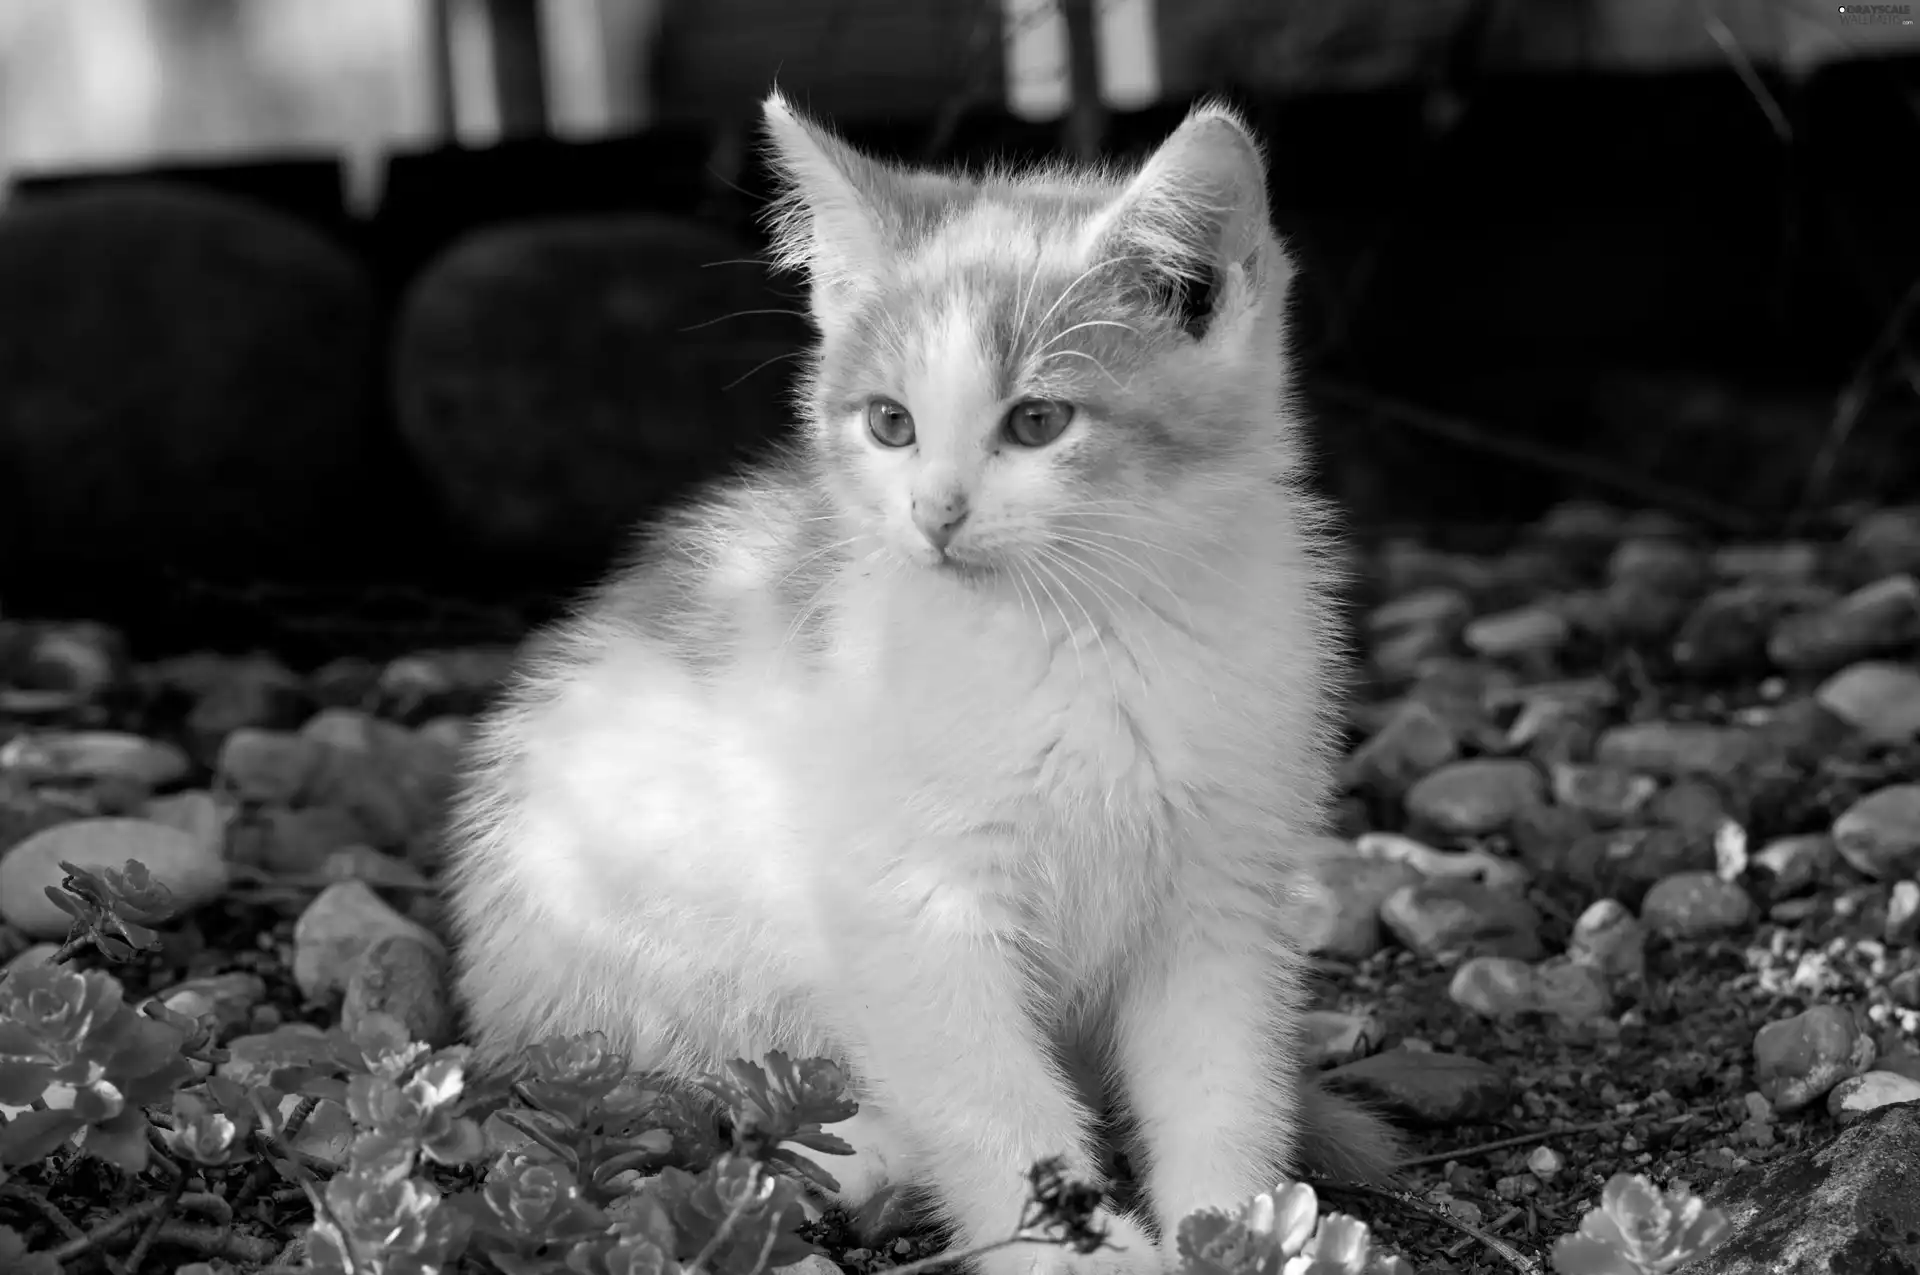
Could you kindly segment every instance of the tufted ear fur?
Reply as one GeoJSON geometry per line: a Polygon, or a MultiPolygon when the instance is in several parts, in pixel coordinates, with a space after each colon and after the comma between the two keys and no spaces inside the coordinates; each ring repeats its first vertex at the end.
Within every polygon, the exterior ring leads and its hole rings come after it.
{"type": "Polygon", "coordinates": [[[1087,253],[1139,261],[1148,287],[1194,339],[1202,339],[1219,315],[1235,305],[1244,305],[1266,280],[1268,246],[1272,243],[1264,161],[1257,141],[1237,114],[1221,105],[1202,105],[1163,143],[1105,212],[1088,229],[1087,253]]]}
{"type": "Polygon", "coordinates": [[[815,320],[825,322],[884,274],[890,254],[889,209],[903,176],[854,150],[824,127],[802,116],[777,89],[764,101],[763,112],[770,157],[782,188],[768,212],[775,265],[805,272],[809,279],[815,320]]]}

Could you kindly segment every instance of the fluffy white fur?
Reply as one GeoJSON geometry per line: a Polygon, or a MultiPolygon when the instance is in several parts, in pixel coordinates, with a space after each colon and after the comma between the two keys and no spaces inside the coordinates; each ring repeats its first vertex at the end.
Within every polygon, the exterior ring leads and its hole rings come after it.
{"type": "MultiPolygon", "coordinates": [[[[1131,1112],[1154,1225],[1163,1237],[1194,1207],[1232,1204],[1272,1183],[1306,1139],[1349,1172],[1383,1172],[1392,1146],[1364,1114],[1301,1093],[1294,1060],[1308,850],[1328,783],[1327,700],[1337,671],[1317,510],[1300,490],[1283,352],[1287,259],[1270,231],[1258,145],[1228,110],[1201,108],[1136,172],[958,176],[897,171],[857,154],[773,96],[765,108],[773,156],[790,189],[775,215],[777,259],[809,273],[819,338],[802,399],[803,447],[676,516],[546,646],[486,728],[458,827],[453,881],[466,998],[478,1044],[491,1057],[548,1034],[599,1029],[642,1065],[684,1076],[774,1048],[843,1061],[863,1108],[843,1130],[859,1153],[826,1163],[855,1203],[889,1180],[928,1185],[967,1245],[1003,1238],[1020,1215],[1027,1165],[1052,1153],[1097,1176],[1095,1128],[1066,1060],[1088,1058],[1131,1112]],[[1069,428],[1046,447],[1013,446],[1000,427],[1010,407],[1029,398],[1072,404],[1069,428]],[[914,444],[887,449],[867,436],[866,402],[880,395],[913,414],[914,444]],[[968,512],[944,556],[919,530],[913,510],[931,500],[968,512]]],[[[1113,1254],[1017,1247],[986,1259],[988,1272],[1161,1269],[1173,1250],[1122,1216],[1113,1254]]]]}

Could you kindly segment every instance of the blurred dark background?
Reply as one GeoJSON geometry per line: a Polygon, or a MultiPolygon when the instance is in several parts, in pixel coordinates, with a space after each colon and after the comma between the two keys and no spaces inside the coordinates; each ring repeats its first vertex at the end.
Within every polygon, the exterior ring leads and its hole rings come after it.
{"type": "Polygon", "coordinates": [[[1569,497],[1666,508],[1697,527],[1756,539],[1817,529],[1835,506],[1920,491],[1920,31],[1910,4],[1843,6],[1788,0],[1157,0],[91,0],[87,6],[0,0],[0,614],[80,614],[124,626],[138,644],[299,647],[505,636],[602,570],[633,523],[782,435],[793,352],[805,338],[797,282],[761,270],[755,107],[773,80],[864,147],[914,162],[1137,154],[1164,136],[1198,94],[1223,94],[1245,108],[1269,142],[1276,216],[1302,264],[1294,338],[1326,487],[1364,540],[1416,526],[1484,540],[1569,497]]]}

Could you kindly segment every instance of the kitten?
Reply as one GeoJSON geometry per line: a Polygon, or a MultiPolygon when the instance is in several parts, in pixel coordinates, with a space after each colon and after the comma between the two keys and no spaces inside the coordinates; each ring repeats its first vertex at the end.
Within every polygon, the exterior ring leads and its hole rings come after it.
{"type": "Polygon", "coordinates": [[[1296,1078],[1311,842],[1329,783],[1329,692],[1338,674],[1321,511],[1297,487],[1300,448],[1282,346],[1289,264],[1270,228],[1259,145],[1229,110],[1202,107],[1133,175],[1062,170],[968,177],[899,170],[860,155],[773,95],[764,105],[773,158],[788,187],[773,216],[777,262],[806,271],[818,337],[801,396],[802,446],[671,518],[528,665],[505,705],[484,726],[456,828],[453,891],[466,1001],[483,1059],[551,1034],[601,1030],[641,1066],[686,1076],[774,1048],[843,1062],[862,1109],[840,1131],[857,1154],[824,1159],[853,1205],[890,1181],[928,1186],[967,1247],[1006,1237],[1020,1216],[1028,1165],[1052,1154],[1097,1177],[1097,1127],[1060,1048],[1080,1041],[1130,1113],[1158,1244],[1140,1219],[1111,1218],[1118,1254],[1018,1245],[982,1260],[987,1273],[1164,1270],[1178,1220],[1199,1206],[1235,1206],[1306,1153],[1316,1168],[1379,1180],[1393,1164],[1394,1144],[1373,1118],[1296,1078]]]}

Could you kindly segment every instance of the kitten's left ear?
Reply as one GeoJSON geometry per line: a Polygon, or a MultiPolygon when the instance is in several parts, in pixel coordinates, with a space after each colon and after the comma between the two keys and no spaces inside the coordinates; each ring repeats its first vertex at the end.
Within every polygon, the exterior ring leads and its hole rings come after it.
{"type": "Polygon", "coordinates": [[[1202,337],[1235,284],[1242,291],[1259,286],[1271,237],[1265,167],[1258,141],[1238,116],[1224,105],[1205,105],[1195,109],[1149,160],[1089,231],[1089,253],[1135,259],[1191,336],[1202,337]]]}
{"type": "Polygon", "coordinates": [[[825,318],[841,306],[852,292],[876,278],[888,254],[887,208],[890,188],[899,180],[887,167],[859,153],[822,126],[800,115],[777,89],[764,102],[763,111],[771,161],[784,188],[768,212],[774,260],[780,268],[804,270],[810,279],[816,315],[825,318]]]}

